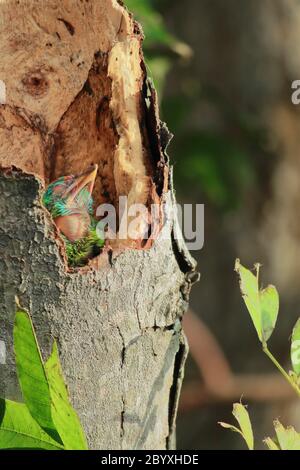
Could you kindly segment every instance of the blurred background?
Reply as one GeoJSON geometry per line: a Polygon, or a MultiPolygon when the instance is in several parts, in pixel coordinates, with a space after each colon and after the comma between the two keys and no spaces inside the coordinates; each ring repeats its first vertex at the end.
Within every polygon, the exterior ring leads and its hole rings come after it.
{"type": "Polygon", "coordinates": [[[280,292],[280,310],[278,323],[269,347],[282,364],[289,366],[289,337],[300,311],[300,107],[291,103],[291,83],[300,77],[300,1],[291,0],[124,0],[142,25],[146,36],[144,50],[149,71],[158,90],[161,108],[161,116],[175,136],[168,150],[174,167],[178,202],[205,203],[205,245],[201,251],[191,253],[197,260],[202,279],[192,289],[191,308],[185,319],[185,330],[189,339],[191,352],[188,360],[178,420],[178,449],[245,449],[240,436],[220,428],[218,420],[233,422],[231,415],[232,403],[242,398],[247,405],[254,425],[256,448],[265,448],[262,439],[267,435],[273,435],[272,420],[279,417],[284,424],[292,424],[300,431],[300,412],[292,393],[280,379],[269,360],[263,354],[240,295],[237,277],[234,271],[234,261],[238,256],[244,265],[251,267],[258,261],[262,264],[261,277],[263,284],[274,283],[280,292]]]}

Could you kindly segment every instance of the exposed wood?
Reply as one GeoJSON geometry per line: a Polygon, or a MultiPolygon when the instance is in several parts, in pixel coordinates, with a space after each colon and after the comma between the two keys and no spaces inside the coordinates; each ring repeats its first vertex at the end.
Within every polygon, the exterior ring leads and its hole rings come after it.
{"type": "Polygon", "coordinates": [[[118,245],[108,242],[105,250],[84,269],[68,270],[64,254],[64,245],[50,216],[41,203],[41,194],[46,184],[59,176],[83,171],[93,162],[100,166],[95,188],[95,203],[112,202],[117,208],[119,195],[128,195],[130,203],[143,202],[149,206],[153,202],[174,204],[168,160],[165,150],[169,140],[168,130],[159,120],[155,92],[147,79],[141,50],[142,32],[127,11],[115,0],[38,0],[7,0],[0,3],[0,78],[6,85],[8,102],[0,107],[0,208],[0,335],[7,348],[7,364],[0,366],[0,392],[10,399],[20,398],[16,380],[12,346],[12,330],[15,295],[31,312],[43,353],[48,353],[52,339],[57,338],[63,367],[73,403],[83,423],[91,448],[125,449],[132,448],[163,449],[174,445],[175,419],[186,351],[181,325],[193,279],[188,274],[196,268],[182,241],[177,242],[175,235],[178,231],[176,219],[168,221],[159,237],[149,244],[131,240],[118,245]]]}

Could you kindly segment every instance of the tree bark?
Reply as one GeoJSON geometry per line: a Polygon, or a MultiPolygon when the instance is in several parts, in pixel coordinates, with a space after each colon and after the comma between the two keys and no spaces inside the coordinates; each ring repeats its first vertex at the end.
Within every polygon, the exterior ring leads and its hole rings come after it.
{"type": "MultiPolygon", "coordinates": [[[[272,337],[272,352],[283,361],[289,361],[287,342],[299,314],[299,300],[300,254],[298,213],[300,209],[299,189],[300,161],[300,107],[292,104],[292,81],[299,79],[300,57],[296,52],[300,38],[300,13],[298,0],[188,0],[171,2],[164,15],[173,31],[180,31],[181,38],[191,46],[194,52],[194,58],[187,67],[176,66],[169,75],[167,93],[177,96],[178,90],[201,86],[202,93],[195,92],[194,104],[185,115],[185,133],[196,132],[217,136],[223,135],[247,153],[256,176],[246,191],[235,194],[240,201],[240,207],[223,215],[204,198],[206,206],[206,244],[200,259],[206,270],[202,284],[193,293],[193,308],[218,339],[233,370],[237,373],[274,372],[272,364],[268,363],[258,347],[255,333],[251,333],[244,314],[236,278],[233,272],[234,258],[239,257],[247,267],[258,261],[262,264],[262,282],[274,284],[280,293],[280,322],[277,334],[272,337]],[[222,230],[217,229],[221,222],[222,230]]],[[[179,441],[182,448],[242,448],[243,444],[234,433],[225,434],[221,428],[217,437],[215,423],[221,415],[226,415],[233,398],[230,403],[220,407],[200,408],[182,418],[180,425],[179,441]],[[197,426],[197,432],[191,440],[188,431],[197,426]]],[[[262,441],[270,429],[270,416],[285,416],[286,422],[291,423],[295,415],[295,406],[277,400],[276,406],[267,400],[267,405],[255,404],[260,393],[260,386],[253,376],[251,388],[238,380],[236,396],[241,397],[240,385],[244,387],[242,400],[252,402],[252,416],[256,415],[256,445],[265,448],[262,441]],[[256,387],[256,399],[252,391],[252,387],[256,387]]],[[[232,163],[230,176],[239,178],[236,165],[232,163]]],[[[186,390],[186,396],[192,398],[193,382],[186,390]]],[[[278,394],[273,383],[273,398],[278,394]]],[[[183,136],[177,135],[178,142],[184,141],[183,136]]],[[[189,369],[188,376],[193,374],[194,369],[189,369]]],[[[281,386],[278,395],[285,392],[281,386]]],[[[223,175],[226,182],[226,171],[223,175]]]]}
{"type": "Polygon", "coordinates": [[[98,163],[99,171],[95,187],[95,203],[110,202],[117,208],[119,195],[127,195],[130,202],[175,204],[166,149],[170,137],[165,125],[159,121],[155,92],[147,78],[141,50],[142,32],[125,8],[115,0],[38,0],[7,0],[0,3],[0,78],[6,86],[6,104],[0,106],[0,337],[5,343],[7,351],[6,364],[0,366],[0,394],[11,399],[21,399],[14,366],[12,336],[16,296],[31,313],[43,354],[48,355],[53,338],[57,340],[64,373],[74,407],[78,412],[92,449],[166,449],[174,446],[176,412],[187,348],[181,328],[181,319],[186,309],[195,266],[182,241],[177,239],[178,225],[176,219],[167,221],[158,237],[147,242],[131,240],[108,242],[102,253],[85,267],[72,270],[67,266],[63,242],[50,216],[41,203],[41,193],[49,182],[62,175],[79,173],[93,163],[98,163]]]}

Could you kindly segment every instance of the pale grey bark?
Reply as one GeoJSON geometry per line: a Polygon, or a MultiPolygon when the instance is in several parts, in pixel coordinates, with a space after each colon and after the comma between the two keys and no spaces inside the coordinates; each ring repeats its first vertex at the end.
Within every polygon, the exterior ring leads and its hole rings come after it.
{"type": "Polygon", "coordinates": [[[36,2],[24,1],[22,14],[14,0],[0,6],[0,32],[4,63],[3,72],[8,88],[8,104],[0,108],[0,239],[0,338],[7,346],[7,362],[0,366],[0,394],[11,399],[21,399],[15,372],[12,338],[16,295],[22,305],[30,311],[44,357],[48,356],[53,338],[57,340],[64,373],[74,407],[78,412],[87,435],[90,447],[94,449],[166,449],[174,446],[176,412],[187,348],[181,328],[181,319],[186,309],[195,265],[181,241],[176,241],[177,223],[170,221],[163,230],[164,234],[148,249],[126,248],[106,249],[95,264],[73,272],[67,269],[61,240],[51,219],[41,202],[41,195],[46,183],[54,177],[75,171],[82,164],[99,163],[99,178],[96,189],[97,199],[104,186],[112,201],[118,194],[118,188],[122,187],[122,152],[134,139],[135,153],[127,156],[135,166],[139,163],[139,174],[125,176],[131,184],[127,191],[133,198],[135,185],[154,178],[158,202],[174,204],[165,149],[169,137],[166,128],[159,122],[153,90],[148,91],[148,108],[144,104],[146,84],[145,70],[141,69],[139,51],[140,35],[137,26],[114,0],[88,3],[52,0],[44,4],[45,11],[36,10],[36,2]],[[14,6],[17,12],[17,37],[10,36],[5,20],[14,6]],[[107,64],[111,58],[110,50],[115,47],[113,56],[125,61],[118,66],[110,62],[108,77],[107,64]],[[134,121],[141,134],[140,140],[129,132],[134,121]],[[11,68],[21,53],[23,58],[14,74],[11,68]],[[34,41],[41,54],[32,54],[30,49],[34,41]],[[127,122],[121,110],[131,113],[131,121],[127,122]],[[68,82],[68,93],[62,93],[60,86],[68,82]],[[79,61],[74,70],[69,63],[79,61]],[[114,168],[117,157],[119,174],[114,168]],[[123,67],[129,70],[125,77],[123,67]]]}
{"type": "Polygon", "coordinates": [[[31,176],[14,172],[8,175],[1,175],[0,186],[1,210],[0,241],[1,253],[0,290],[1,338],[7,346],[7,364],[0,366],[1,380],[1,395],[13,399],[20,399],[17,384],[13,357],[12,336],[16,294],[24,306],[30,309],[44,355],[48,355],[53,338],[57,339],[63,369],[75,408],[78,412],[88,436],[91,448],[115,449],[142,448],[162,449],[168,447],[175,429],[174,422],[186,348],[181,329],[180,320],[187,306],[185,289],[189,284],[188,278],[178,266],[170,236],[147,251],[128,250],[116,257],[106,258],[103,267],[98,271],[91,271],[84,273],[66,273],[53,234],[52,223],[40,204],[40,184],[31,176]]]}

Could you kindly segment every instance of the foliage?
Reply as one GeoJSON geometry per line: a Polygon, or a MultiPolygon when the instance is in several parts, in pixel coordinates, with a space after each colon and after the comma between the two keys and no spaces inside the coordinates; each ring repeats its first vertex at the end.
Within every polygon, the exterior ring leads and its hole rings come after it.
{"type": "Polygon", "coordinates": [[[146,65],[158,91],[158,96],[162,95],[168,73],[170,70],[175,57],[189,57],[191,53],[191,49],[184,43],[178,40],[175,36],[171,34],[166,25],[163,16],[159,13],[153,0],[125,0],[126,7],[133,13],[135,18],[142,26],[145,37],[143,49],[144,50],[146,65]]]}
{"type": "MultiPolygon", "coordinates": [[[[279,296],[275,287],[271,285],[264,289],[259,288],[259,264],[255,265],[255,274],[245,267],[237,260],[235,265],[235,269],[239,276],[242,296],[251,318],[259,339],[262,345],[263,350],[294,390],[300,398],[300,317],[293,330],[291,341],[291,361],[292,369],[287,373],[269,350],[267,343],[275,328],[279,310],[279,296]]],[[[273,438],[267,437],[264,442],[270,450],[300,450],[300,434],[292,427],[285,428],[277,419],[274,423],[276,436],[273,438]]],[[[233,413],[239,424],[240,428],[234,426],[226,423],[220,422],[222,426],[228,428],[241,434],[245,440],[249,449],[253,449],[253,437],[252,428],[248,413],[245,407],[241,404],[234,404],[233,413]]]]}
{"type": "Polygon", "coordinates": [[[174,37],[169,33],[164,23],[163,17],[158,13],[152,4],[152,0],[146,0],[142,2],[139,0],[126,0],[125,4],[142,26],[145,35],[144,46],[145,60],[148,68],[159,94],[162,93],[166,77],[170,69],[172,62],[169,57],[161,51],[155,50],[158,46],[171,47],[176,41],[174,37]]]}
{"type": "Polygon", "coordinates": [[[229,429],[242,435],[246,443],[249,450],[254,450],[254,440],[251,422],[249,416],[247,409],[240,403],[236,403],[233,405],[233,409],[232,413],[239,425],[239,428],[233,425],[228,424],[223,422],[218,423],[223,427],[229,429]]]}
{"type": "Polygon", "coordinates": [[[247,307],[260,341],[265,344],[270,337],[275,327],[279,310],[279,298],[278,293],[275,287],[271,285],[264,289],[259,289],[259,264],[255,265],[256,275],[255,275],[249,270],[242,266],[239,260],[236,261],[235,269],[240,278],[240,287],[243,299],[247,307]]]}
{"type": "Polygon", "coordinates": [[[201,199],[223,214],[239,208],[243,203],[246,197],[259,181],[256,165],[255,155],[262,154],[262,137],[257,135],[257,129],[253,126],[246,126],[244,122],[235,115],[232,110],[228,110],[225,104],[216,91],[208,90],[200,81],[196,74],[185,76],[183,71],[183,77],[171,81],[176,84],[176,90],[173,86],[162,102],[163,117],[175,136],[170,152],[175,159],[175,185],[183,196],[192,194],[193,199],[201,199]],[[208,115],[207,120],[205,114],[208,109],[208,115]]]}
{"type": "Polygon", "coordinates": [[[184,159],[179,159],[175,167],[180,179],[182,189],[189,191],[192,186],[196,192],[203,192],[212,204],[225,210],[233,208],[237,205],[237,201],[236,194],[241,192],[245,187],[249,187],[254,180],[254,176],[247,151],[224,135],[207,132],[195,132],[191,131],[185,133],[184,139],[178,138],[178,142],[180,147],[184,148],[184,159]]]}
{"type": "MultiPolygon", "coordinates": [[[[289,427],[285,428],[278,420],[274,420],[274,427],[276,436],[272,438],[268,437],[264,441],[269,450],[300,450],[300,433],[297,433],[293,427],[289,427]]],[[[254,450],[254,443],[252,427],[248,412],[245,406],[240,403],[235,403],[233,406],[233,415],[239,424],[239,428],[233,425],[219,421],[220,426],[241,434],[245,441],[249,450],[254,450]]]]}
{"type": "Polygon", "coordinates": [[[56,342],[54,342],[51,354],[47,361],[43,361],[30,316],[27,311],[18,306],[15,318],[14,331],[14,347],[17,372],[24,403],[19,403],[4,399],[0,399],[0,449],[33,449],[62,450],[87,450],[87,443],[78,417],[70,402],[66,386],[63,377],[56,342]]]}
{"type": "Polygon", "coordinates": [[[125,0],[125,3],[129,10],[129,11],[134,12],[136,19],[141,22],[145,36],[145,48],[149,50],[152,45],[163,44],[172,47],[176,42],[176,40],[171,33],[167,29],[162,16],[154,7],[152,0],[125,0]]]}
{"type": "Polygon", "coordinates": [[[81,267],[86,264],[88,259],[97,256],[100,252],[104,245],[104,230],[101,234],[101,238],[99,238],[99,229],[98,231],[94,225],[90,230],[87,236],[74,242],[70,242],[66,237],[63,237],[65,242],[66,248],[66,252],[68,260],[68,265],[72,267],[81,267]]]}
{"type": "Polygon", "coordinates": [[[264,442],[265,442],[269,449],[270,450],[300,450],[300,433],[297,433],[294,428],[290,426],[285,428],[278,420],[274,421],[274,426],[276,434],[276,438],[266,438],[264,442]]]}
{"type": "Polygon", "coordinates": [[[194,66],[185,71],[185,66],[192,56],[193,52],[190,46],[179,40],[170,32],[165,19],[172,14],[174,3],[168,0],[124,0],[127,7],[141,24],[145,33],[144,49],[146,62],[157,89],[161,104],[162,116],[175,136],[170,152],[175,163],[174,170],[175,185],[180,198],[190,197],[202,200],[220,212],[224,213],[238,209],[254,187],[259,185],[261,176],[266,168],[259,168],[262,164],[258,156],[264,155],[267,159],[273,155],[267,149],[265,131],[251,113],[237,112],[221,93],[209,83],[202,82],[194,66]],[[205,115],[208,109],[207,120],[205,115]]]}
{"type": "Polygon", "coordinates": [[[291,350],[291,360],[293,367],[294,372],[299,379],[300,375],[300,319],[298,319],[292,333],[291,350]]]}

